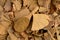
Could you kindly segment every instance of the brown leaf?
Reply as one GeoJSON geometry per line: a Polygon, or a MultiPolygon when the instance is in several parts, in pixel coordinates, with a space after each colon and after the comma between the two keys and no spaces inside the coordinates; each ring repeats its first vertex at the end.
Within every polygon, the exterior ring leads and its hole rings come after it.
{"type": "Polygon", "coordinates": [[[32,29],[30,30],[34,30],[32,31],[42,29],[48,25],[49,23],[48,19],[49,21],[49,16],[45,14],[34,14],[33,17],[33,22],[32,29]]]}
{"type": "Polygon", "coordinates": [[[8,30],[7,30],[9,34],[10,39],[13,40],[18,40],[18,38],[13,34],[12,29],[10,26],[8,30]]]}
{"type": "MultiPolygon", "coordinates": [[[[31,12],[32,13],[28,15],[24,17],[25,16],[20,17],[15,23],[14,28],[17,32],[21,32],[25,31],[29,24],[31,17],[38,9],[38,7],[37,7],[31,12]]],[[[20,15],[19,14],[19,16],[20,16],[20,15]]]]}

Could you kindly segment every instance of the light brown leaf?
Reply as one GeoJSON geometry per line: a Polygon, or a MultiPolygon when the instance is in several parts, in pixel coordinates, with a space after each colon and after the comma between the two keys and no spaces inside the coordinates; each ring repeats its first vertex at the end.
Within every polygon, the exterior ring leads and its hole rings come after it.
{"type": "MultiPolygon", "coordinates": [[[[31,17],[38,9],[38,7],[37,7],[30,13],[32,14],[28,14],[30,15],[20,17],[15,23],[14,27],[15,31],[20,32],[21,32],[25,31],[28,26],[30,22],[31,17]]],[[[19,16],[20,16],[20,15],[19,14],[19,16]]]]}
{"type": "Polygon", "coordinates": [[[32,29],[30,30],[34,30],[32,31],[42,29],[48,25],[49,23],[48,19],[49,21],[49,16],[45,14],[34,14],[33,16],[33,20],[32,29]]]}

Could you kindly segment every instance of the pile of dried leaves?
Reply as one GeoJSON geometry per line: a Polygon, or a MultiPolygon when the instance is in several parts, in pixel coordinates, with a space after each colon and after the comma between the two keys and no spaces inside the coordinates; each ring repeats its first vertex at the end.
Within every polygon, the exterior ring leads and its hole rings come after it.
{"type": "Polygon", "coordinates": [[[0,40],[60,40],[60,0],[0,0],[0,40]]]}

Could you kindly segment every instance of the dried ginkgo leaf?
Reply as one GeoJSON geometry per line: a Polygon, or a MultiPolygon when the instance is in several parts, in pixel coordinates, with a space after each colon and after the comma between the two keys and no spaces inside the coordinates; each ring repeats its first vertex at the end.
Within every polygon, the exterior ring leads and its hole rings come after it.
{"type": "Polygon", "coordinates": [[[20,17],[15,23],[14,27],[15,31],[20,32],[21,32],[25,31],[28,26],[29,25],[32,14],[34,14],[38,9],[38,7],[36,7],[29,15],[20,17]]]}
{"type": "Polygon", "coordinates": [[[33,17],[33,22],[31,30],[33,31],[36,30],[42,29],[48,25],[49,23],[48,19],[49,21],[49,16],[45,14],[34,14],[33,17]]]}

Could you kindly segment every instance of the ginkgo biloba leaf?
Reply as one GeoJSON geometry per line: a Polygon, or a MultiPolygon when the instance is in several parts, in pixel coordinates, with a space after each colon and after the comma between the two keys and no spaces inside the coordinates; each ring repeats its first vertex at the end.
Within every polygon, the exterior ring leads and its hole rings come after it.
{"type": "Polygon", "coordinates": [[[21,32],[25,31],[25,30],[28,26],[32,15],[37,11],[39,7],[36,7],[29,15],[24,17],[24,16],[19,18],[15,23],[14,28],[17,32],[21,32]]]}
{"type": "Polygon", "coordinates": [[[34,14],[33,16],[33,20],[32,29],[30,30],[34,30],[32,31],[42,29],[48,25],[49,23],[48,18],[49,20],[49,16],[45,14],[34,14]]]}

